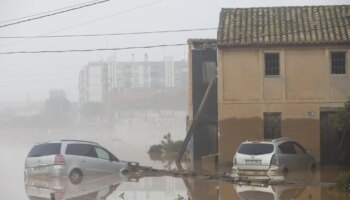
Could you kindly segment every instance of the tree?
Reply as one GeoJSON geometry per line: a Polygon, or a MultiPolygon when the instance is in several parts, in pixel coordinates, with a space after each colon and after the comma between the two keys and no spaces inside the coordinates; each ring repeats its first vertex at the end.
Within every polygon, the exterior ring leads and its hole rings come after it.
{"type": "Polygon", "coordinates": [[[344,108],[340,109],[342,110],[336,114],[334,120],[334,124],[336,129],[342,134],[344,134],[350,132],[350,99],[346,102],[345,103],[344,108]]]}
{"type": "Polygon", "coordinates": [[[67,98],[65,92],[62,90],[50,90],[49,94],[49,98],[46,100],[45,104],[44,113],[45,117],[49,119],[52,122],[58,123],[63,122],[67,122],[69,118],[69,116],[71,109],[71,103],[67,98]]]}
{"type": "Polygon", "coordinates": [[[151,159],[155,161],[159,161],[163,163],[165,168],[170,169],[171,167],[174,163],[176,159],[176,157],[180,149],[183,142],[184,141],[179,140],[177,141],[173,141],[169,132],[168,134],[164,135],[162,140],[160,144],[152,145],[149,150],[148,153],[151,159]]]}
{"type": "Polygon", "coordinates": [[[347,138],[349,138],[350,130],[350,98],[346,103],[345,101],[344,107],[338,112],[335,115],[332,119],[333,124],[336,129],[341,136],[341,138],[338,146],[339,154],[339,158],[338,158],[340,162],[343,162],[347,159],[349,149],[345,142],[349,142],[347,138]]]}
{"type": "Polygon", "coordinates": [[[149,150],[148,153],[151,159],[151,160],[156,161],[162,161],[162,157],[163,151],[162,145],[158,144],[156,145],[152,145],[149,150]]]}

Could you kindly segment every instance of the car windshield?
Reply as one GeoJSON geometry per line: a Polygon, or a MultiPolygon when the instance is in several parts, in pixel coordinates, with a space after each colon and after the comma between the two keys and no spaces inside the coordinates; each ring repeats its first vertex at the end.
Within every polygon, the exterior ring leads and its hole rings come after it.
{"type": "Polygon", "coordinates": [[[29,157],[38,157],[42,156],[53,155],[60,154],[61,144],[62,143],[50,143],[46,144],[42,144],[34,146],[30,152],[28,156],[29,157]]]}
{"type": "Polygon", "coordinates": [[[248,143],[246,144],[242,144],[239,148],[238,153],[249,155],[259,155],[272,153],[274,149],[274,147],[272,144],[254,143],[248,143]]]}

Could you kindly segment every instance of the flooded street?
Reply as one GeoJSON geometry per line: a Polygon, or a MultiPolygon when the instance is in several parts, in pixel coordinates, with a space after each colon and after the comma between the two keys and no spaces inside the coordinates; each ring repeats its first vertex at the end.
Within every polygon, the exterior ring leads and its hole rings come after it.
{"type": "MultiPolygon", "coordinates": [[[[3,199],[28,199],[25,189],[24,174],[24,162],[32,146],[39,142],[44,142],[50,140],[57,140],[65,138],[95,141],[107,148],[121,160],[134,161],[140,162],[140,164],[157,168],[162,168],[161,164],[150,160],[147,151],[149,147],[148,142],[144,145],[140,145],[140,140],[120,143],[122,142],[111,140],[113,134],[109,130],[99,131],[100,135],[90,130],[80,131],[55,131],[51,130],[47,131],[37,130],[26,131],[22,130],[1,130],[1,134],[2,138],[0,146],[1,152],[4,152],[1,163],[5,163],[0,166],[1,181],[0,182],[0,192],[3,199]]],[[[169,199],[177,194],[186,194],[186,189],[181,180],[164,177],[148,178],[143,179],[138,182],[128,182],[124,179],[115,181],[123,183],[118,186],[118,191],[111,195],[110,199],[115,197],[119,192],[119,190],[124,192],[133,199],[146,199],[147,196],[152,199],[169,199]]],[[[96,190],[100,189],[97,182],[96,190]]],[[[113,183],[114,179],[109,182],[113,183]]],[[[159,142],[154,140],[154,143],[159,142]]],[[[101,177],[94,177],[98,179],[101,177]]],[[[90,188],[95,186],[93,184],[90,188]]]]}
{"type": "Polygon", "coordinates": [[[35,131],[31,132],[32,136],[36,134],[35,139],[24,131],[3,131],[0,149],[3,153],[2,158],[2,164],[0,168],[2,178],[0,182],[0,191],[3,199],[28,199],[32,200],[45,199],[51,199],[50,195],[55,194],[57,199],[77,199],[81,200],[100,199],[127,199],[140,200],[144,199],[155,200],[193,199],[202,200],[217,200],[221,199],[230,200],[264,199],[268,200],[277,199],[297,199],[301,200],[318,199],[347,199],[347,197],[329,189],[331,181],[320,181],[320,171],[318,170],[312,178],[307,180],[309,184],[292,179],[288,184],[275,184],[269,185],[261,183],[250,183],[244,182],[238,183],[232,180],[225,179],[196,176],[186,178],[166,176],[158,177],[158,175],[141,178],[137,180],[130,180],[129,176],[111,175],[106,175],[87,177],[80,183],[76,185],[71,183],[68,179],[34,179],[24,180],[23,169],[24,171],[24,161],[31,147],[38,141],[53,140],[59,138],[80,138],[86,140],[97,141],[102,145],[109,149],[122,160],[127,160],[132,157],[132,161],[136,161],[145,166],[149,166],[158,169],[163,169],[160,164],[150,160],[146,152],[148,148],[136,144],[122,145],[118,146],[106,136],[97,137],[95,134],[91,134],[87,131],[84,133],[80,132],[70,133],[65,135],[61,132],[51,131],[48,133],[40,133],[40,131],[35,131]],[[184,181],[185,180],[190,184],[186,186],[184,181]]]}

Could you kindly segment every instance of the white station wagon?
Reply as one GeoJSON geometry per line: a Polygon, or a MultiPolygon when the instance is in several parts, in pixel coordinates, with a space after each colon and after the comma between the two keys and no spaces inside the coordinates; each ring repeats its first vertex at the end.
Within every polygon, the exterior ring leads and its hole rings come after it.
{"type": "Polygon", "coordinates": [[[107,173],[123,173],[123,170],[127,169],[129,163],[119,161],[119,159],[107,150],[98,144],[94,142],[75,140],[61,140],[59,141],[52,141],[35,145],[29,153],[25,161],[25,176],[42,176],[57,177],[68,176],[71,181],[76,184],[80,183],[84,175],[99,175],[107,173]]]}
{"type": "Polygon", "coordinates": [[[270,178],[274,176],[280,176],[285,177],[290,172],[315,171],[315,159],[307,150],[294,140],[287,138],[280,138],[278,139],[274,139],[270,141],[247,141],[242,143],[239,147],[233,159],[233,173],[240,175],[270,178]]]}

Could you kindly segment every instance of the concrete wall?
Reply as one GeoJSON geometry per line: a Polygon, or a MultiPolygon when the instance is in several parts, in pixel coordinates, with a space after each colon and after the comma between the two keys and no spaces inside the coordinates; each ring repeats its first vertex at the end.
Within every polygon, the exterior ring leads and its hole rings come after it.
{"type": "Polygon", "coordinates": [[[218,87],[219,121],[219,160],[221,165],[226,165],[231,162],[234,154],[241,141],[263,139],[263,112],[282,112],[282,137],[290,137],[298,141],[313,153],[319,162],[320,156],[320,124],[319,119],[321,107],[342,107],[350,94],[350,51],[349,47],[341,46],[337,47],[300,47],[278,48],[258,48],[218,49],[218,87]],[[330,59],[330,52],[339,50],[347,51],[346,57],[347,61],[346,74],[338,75],[331,74],[330,59]],[[278,52],[280,56],[280,76],[264,76],[264,54],[268,52],[278,52]]]}

